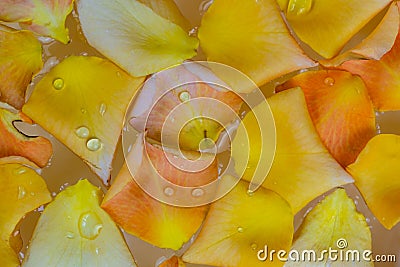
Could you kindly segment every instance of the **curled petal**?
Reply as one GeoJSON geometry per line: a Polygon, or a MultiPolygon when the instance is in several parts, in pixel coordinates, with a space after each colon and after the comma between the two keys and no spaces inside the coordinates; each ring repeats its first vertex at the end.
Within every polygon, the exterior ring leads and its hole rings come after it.
{"type": "MultiPolygon", "coordinates": [[[[192,245],[182,257],[185,262],[215,266],[240,267],[250,266],[254,267],[261,266],[281,266],[284,264],[276,260],[264,262],[260,261],[257,257],[257,252],[267,246],[271,249],[280,250],[288,250],[291,244],[293,232],[293,215],[290,206],[284,199],[274,192],[261,188],[251,195],[247,193],[248,183],[241,181],[235,188],[224,197],[218,201],[212,204],[199,235],[192,245]]],[[[231,179],[227,175],[221,179],[231,179]]]]}
{"type": "Polygon", "coordinates": [[[94,57],[85,57],[71,56],[52,69],[41,81],[37,83],[33,93],[23,108],[24,112],[83,159],[98,176],[106,183],[109,177],[111,165],[118,140],[121,133],[125,111],[131,99],[142,82],[143,78],[132,78],[109,61],[94,57]]]}
{"type": "Polygon", "coordinates": [[[346,166],[355,161],[358,155],[372,137],[376,134],[374,109],[366,88],[360,77],[354,76],[347,72],[334,70],[322,70],[306,72],[298,75],[278,87],[276,91],[292,88],[297,86],[301,87],[304,93],[310,115],[316,129],[323,142],[333,156],[342,166],[346,166]]]}
{"type": "Polygon", "coordinates": [[[400,170],[400,159],[399,155],[400,149],[400,136],[385,134],[375,136],[369,143],[368,143],[357,159],[355,163],[349,165],[347,169],[355,179],[355,183],[363,196],[369,208],[385,228],[390,229],[400,221],[400,183],[397,177],[400,170]]]}
{"type": "MultiPolygon", "coordinates": [[[[285,266],[293,267],[298,266],[354,266],[357,252],[362,260],[365,251],[372,251],[372,243],[370,230],[363,215],[357,212],[356,207],[352,199],[348,197],[344,189],[338,189],[328,196],[308,213],[299,229],[296,233],[292,249],[302,253],[311,249],[315,252],[315,259],[325,258],[319,260],[301,261],[303,260],[288,262],[285,266]],[[327,251],[331,249],[341,251],[347,255],[350,250],[353,253],[355,261],[336,261],[330,258],[322,251],[327,251]]],[[[361,261],[358,266],[373,266],[372,261],[361,261]]]]}
{"type": "MultiPolygon", "coordinates": [[[[314,127],[308,111],[304,95],[300,88],[294,88],[279,93],[269,98],[268,103],[271,108],[275,122],[276,130],[276,150],[271,169],[262,185],[266,188],[277,192],[290,203],[295,214],[310,201],[325,192],[337,186],[353,182],[353,180],[330,154],[321,141],[314,127]]],[[[243,176],[245,180],[251,181],[256,164],[251,164],[259,161],[261,144],[260,143],[261,137],[260,132],[256,131],[254,127],[257,123],[253,112],[249,112],[242,122],[243,131],[237,133],[232,145],[232,157],[240,165],[247,163],[247,168],[243,176]],[[242,147],[246,147],[246,143],[250,143],[250,149],[247,156],[242,147]],[[245,134],[249,135],[243,138],[245,134]]]]}
{"type": "MultiPolygon", "coordinates": [[[[189,36],[182,28],[163,17],[174,18],[179,16],[172,2],[163,1],[155,4],[154,1],[122,0],[113,1],[103,0],[80,0],[77,5],[78,9],[79,17],[83,32],[90,44],[121,67],[134,76],[142,76],[156,72],[181,62],[196,55],[196,50],[199,42],[194,38],[189,36]],[[150,7],[156,8],[154,12],[150,7]],[[168,9],[172,11],[164,11],[168,9]]],[[[175,18],[173,22],[178,22],[175,18]]]]}
{"type": "Polygon", "coordinates": [[[73,0],[26,0],[16,1],[0,0],[0,20],[10,22],[20,22],[21,26],[42,35],[49,36],[65,44],[69,41],[68,31],[64,26],[66,18],[71,12],[73,8],[73,0]]]}
{"type": "Polygon", "coordinates": [[[0,100],[9,104],[19,110],[25,102],[25,92],[32,79],[33,75],[39,72],[43,65],[42,58],[42,49],[38,40],[29,31],[15,31],[5,27],[0,27],[0,100]]]}
{"type": "Polygon", "coordinates": [[[15,122],[22,122],[32,124],[32,120],[22,113],[15,113],[5,109],[0,108],[0,157],[19,156],[24,157],[38,165],[40,167],[45,167],[52,155],[52,145],[49,140],[43,137],[31,137],[24,134],[15,127],[15,122]]]}
{"type": "Polygon", "coordinates": [[[305,1],[290,1],[284,10],[289,23],[298,37],[307,44],[319,54],[326,58],[331,58],[338,54],[345,44],[371,20],[382,10],[393,1],[387,0],[373,0],[366,2],[361,2],[357,0],[345,0],[317,1],[307,0],[305,1]]]}
{"type": "MultiPolygon", "coordinates": [[[[198,34],[201,46],[205,53],[209,61],[214,61],[226,64],[235,68],[241,71],[250,77],[256,84],[260,86],[273,79],[295,70],[315,66],[315,63],[305,55],[292,37],[283,20],[279,11],[279,8],[274,0],[215,0],[204,15],[199,30],[198,34]]],[[[235,83],[233,76],[229,83],[235,83]]],[[[248,88],[242,88],[243,92],[248,90],[248,88]]]]}
{"type": "Polygon", "coordinates": [[[136,265],[119,229],[104,210],[99,207],[102,193],[99,188],[95,187],[86,180],[82,180],[57,195],[54,201],[49,204],[44,210],[37,224],[26,256],[22,266],[100,266],[121,266],[134,267],[136,265]]]}

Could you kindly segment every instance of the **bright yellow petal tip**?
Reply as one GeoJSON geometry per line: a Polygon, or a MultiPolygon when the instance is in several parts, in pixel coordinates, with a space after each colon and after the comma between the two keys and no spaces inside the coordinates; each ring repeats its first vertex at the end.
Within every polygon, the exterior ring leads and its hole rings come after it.
{"type": "Polygon", "coordinates": [[[116,147],[122,128],[126,108],[144,78],[133,78],[107,60],[94,57],[85,57],[71,56],[52,69],[36,86],[32,95],[22,109],[25,113],[63,143],[84,160],[106,184],[110,174],[111,165],[116,147]]]}
{"type": "Polygon", "coordinates": [[[385,228],[390,229],[400,221],[400,180],[397,178],[400,171],[400,136],[396,135],[382,134],[375,137],[368,143],[357,159],[355,163],[349,165],[347,169],[355,179],[355,183],[363,196],[368,206],[375,216],[385,228]]]}

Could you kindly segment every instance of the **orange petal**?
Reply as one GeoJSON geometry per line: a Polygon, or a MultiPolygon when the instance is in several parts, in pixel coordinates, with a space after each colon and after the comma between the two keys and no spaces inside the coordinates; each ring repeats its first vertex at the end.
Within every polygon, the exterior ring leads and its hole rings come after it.
{"type": "Polygon", "coordinates": [[[85,57],[71,56],[52,69],[35,87],[33,94],[23,108],[24,112],[83,159],[100,178],[106,183],[109,177],[111,165],[116,147],[122,128],[125,111],[131,99],[142,82],[143,78],[132,78],[109,61],[94,57],[85,57]]]}
{"type": "Polygon", "coordinates": [[[132,117],[131,124],[139,131],[147,130],[147,136],[158,141],[162,141],[164,145],[176,148],[178,147],[177,141],[179,137],[179,145],[182,149],[189,150],[199,150],[200,144],[205,138],[209,138],[216,142],[219,137],[222,130],[235,119],[239,119],[238,114],[242,104],[242,99],[232,91],[226,91],[220,87],[213,86],[201,81],[210,76],[219,84],[224,85],[225,83],[221,81],[209,70],[196,63],[184,63],[184,64],[168,69],[156,74],[147,80],[139,95],[135,98],[134,108],[129,116],[132,117]]]}
{"type": "Polygon", "coordinates": [[[294,243],[292,249],[301,253],[312,249],[316,255],[315,259],[320,258],[324,251],[337,250],[338,254],[343,252],[347,256],[349,260],[339,260],[330,259],[326,253],[323,260],[314,260],[312,255],[310,261],[292,261],[285,264],[285,266],[293,267],[298,266],[331,266],[336,267],[349,266],[354,266],[357,261],[355,254],[349,254],[349,252],[358,253],[360,261],[355,265],[360,266],[373,266],[372,261],[368,262],[363,260],[364,251],[371,251],[372,243],[370,230],[363,215],[357,212],[356,207],[352,199],[348,197],[344,189],[338,189],[328,196],[308,213],[299,229],[296,233],[294,243]],[[351,257],[355,257],[353,261],[351,257]]]}
{"type": "Polygon", "coordinates": [[[66,18],[73,8],[73,0],[42,0],[34,1],[30,0],[14,1],[1,0],[0,3],[1,8],[0,11],[0,20],[10,22],[20,22],[22,27],[33,31],[39,34],[52,37],[52,38],[56,39],[65,44],[69,41],[68,32],[64,25],[66,18]]]}
{"type": "Polygon", "coordinates": [[[376,108],[380,111],[400,110],[400,77],[398,73],[400,70],[400,34],[398,34],[394,45],[390,51],[379,60],[353,60],[343,63],[339,68],[347,70],[362,77],[368,89],[369,94],[376,108]]]}
{"type": "Polygon", "coordinates": [[[192,174],[187,170],[194,166],[187,160],[179,159],[175,162],[180,169],[176,168],[172,163],[165,158],[174,159],[173,155],[149,144],[144,144],[140,135],[127,159],[129,167],[125,164],[105,197],[102,206],[120,226],[130,233],[154,245],[165,248],[179,249],[199,228],[203,220],[208,207],[204,206],[193,208],[186,208],[168,205],[161,202],[167,202],[168,198],[177,198],[179,191],[174,189],[176,185],[191,187],[202,185],[216,179],[218,175],[217,161],[213,161],[207,168],[192,174]],[[152,172],[154,170],[173,185],[165,186],[152,172]],[[149,156],[148,161],[145,154],[145,147],[149,156]],[[152,192],[151,196],[145,192],[152,192]],[[132,177],[131,172],[134,174],[135,178],[132,177]]]}
{"type": "Polygon", "coordinates": [[[77,6],[79,17],[83,32],[89,43],[99,51],[133,76],[143,76],[160,71],[164,69],[180,63],[196,55],[196,50],[199,42],[196,38],[189,36],[187,32],[178,25],[168,19],[175,18],[180,15],[176,10],[172,0],[164,4],[159,1],[154,5],[154,1],[124,0],[116,1],[100,0],[79,0],[77,6]],[[144,4],[155,7],[156,12],[144,4]],[[169,9],[162,12],[159,9],[169,9]]]}
{"type": "Polygon", "coordinates": [[[2,192],[2,199],[0,205],[0,249],[4,254],[2,260],[2,266],[18,266],[19,262],[16,253],[11,248],[11,237],[18,223],[25,214],[50,201],[51,197],[44,180],[33,170],[20,164],[14,163],[6,163],[0,165],[0,192],[2,192]],[[3,265],[7,263],[10,265],[3,265]]]}
{"type": "Polygon", "coordinates": [[[383,18],[376,28],[363,41],[353,48],[334,58],[330,60],[323,60],[319,62],[325,66],[337,66],[341,64],[346,61],[353,59],[373,59],[378,60],[392,48],[396,39],[397,34],[399,30],[399,11],[396,3],[392,3],[392,4],[383,18]]]}
{"type": "Polygon", "coordinates": [[[174,256],[169,259],[165,261],[160,265],[157,267],[184,267],[187,265],[179,258],[180,257],[174,256]]]}
{"type": "Polygon", "coordinates": [[[319,135],[329,151],[342,166],[346,166],[354,161],[370,139],[376,134],[374,109],[363,81],[358,76],[354,76],[347,72],[334,70],[320,70],[301,73],[277,88],[277,92],[298,86],[302,88],[305,96],[309,113],[319,135]]]}
{"type": "MultiPolygon", "coordinates": [[[[283,266],[283,262],[275,261],[270,261],[262,262],[257,258],[258,251],[262,249],[266,246],[271,249],[278,250],[288,250],[291,244],[293,233],[293,215],[290,207],[286,201],[276,193],[266,189],[262,188],[252,194],[247,194],[248,183],[241,181],[234,189],[221,199],[211,205],[210,209],[199,235],[192,245],[183,256],[183,260],[186,262],[216,266],[239,267],[276,266],[283,266]]],[[[224,177],[221,179],[229,179],[229,177],[224,177]]]]}
{"type": "Polygon", "coordinates": [[[355,183],[363,196],[369,208],[385,228],[390,229],[400,221],[400,181],[397,177],[400,170],[400,136],[386,134],[382,134],[372,138],[353,165],[348,166],[347,170],[351,173],[355,180],[355,183]]]}
{"type": "Polygon", "coordinates": [[[262,85],[271,80],[295,70],[315,66],[315,63],[306,56],[292,37],[281,17],[278,6],[274,0],[215,0],[207,11],[203,17],[198,34],[201,46],[207,56],[207,60],[223,63],[233,67],[248,75],[257,85],[262,85]]]}
{"type": "Polygon", "coordinates": [[[42,167],[46,166],[52,154],[52,144],[46,138],[40,137],[29,137],[18,130],[14,125],[15,122],[23,122],[32,124],[32,121],[22,113],[14,113],[8,110],[0,108],[0,157],[17,156],[25,157],[39,166],[42,167]]]}
{"type": "Polygon", "coordinates": [[[390,0],[371,0],[367,2],[361,2],[357,0],[338,0],[326,1],[302,0],[300,1],[290,1],[284,10],[289,23],[298,37],[318,53],[326,58],[331,58],[338,54],[345,44],[373,18],[391,2],[390,0]]]}
{"type": "MultiPolygon", "coordinates": [[[[335,160],[322,143],[312,123],[306,104],[303,92],[299,87],[276,94],[268,99],[275,121],[277,142],[274,160],[270,171],[262,186],[278,193],[290,203],[295,214],[312,200],[323,193],[337,186],[353,182],[353,180],[335,160]]],[[[247,155],[243,150],[247,147],[246,142],[250,144],[248,167],[243,176],[244,180],[251,181],[255,166],[251,162],[258,162],[260,151],[260,133],[253,130],[257,120],[251,111],[245,117],[242,124],[246,131],[238,132],[232,143],[232,158],[240,165],[247,161],[247,155]],[[247,133],[248,138],[238,136],[247,133]]]]}
{"type": "Polygon", "coordinates": [[[18,109],[20,109],[25,102],[25,92],[32,79],[33,75],[39,72],[43,65],[42,58],[42,50],[40,42],[29,31],[16,31],[0,26],[0,101],[5,102],[18,109]]]}

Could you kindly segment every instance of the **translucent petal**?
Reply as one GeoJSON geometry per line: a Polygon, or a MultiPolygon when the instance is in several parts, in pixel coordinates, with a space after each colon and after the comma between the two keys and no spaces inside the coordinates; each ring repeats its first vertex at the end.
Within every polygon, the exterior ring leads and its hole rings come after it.
{"type": "Polygon", "coordinates": [[[279,8],[274,0],[215,0],[203,17],[198,34],[201,46],[207,56],[207,60],[223,63],[233,67],[248,75],[257,85],[261,85],[273,79],[298,69],[311,67],[316,64],[306,56],[292,37],[280,15],[279,8]]]}
{"type": "MultiPolygon", "coordinates": [[[[248,183],[241,181],[235,188],[224,197],[218,201],[212,204],[202,228],[198,237],[190,247],[183,255],[183,260],[186,262],[216,266],[238,267],[277,266],[282,266],[284,263],[277,261],[269,261],[263,262],[257,259],[257,252],[262,249],[267,245],[272,249],[279,250],[288,250],[291,244],[293,232],[293,215],[290,207],[284,199],[272,191],[261,188],[252,195],[247,194],[248,183]]],[[[229,179],[229,177],[225,177],[222,179],[229,179]]]]}
{"type": "Polygon", "coordinates": [[[25,258],[22,266],[26,267],[33,266],[58,266],[62,267],[73,266],[136,266],[122,235],[118,228],[104,210],[99,207],[101,199],[102,192],[86,180],[81,180],[76,185],[69,187],[58,195],[53,202],[48,205],[43,212],[37,224],[25,258]]]}
{"type": "Polygon", "coordinates": [[[316,129],[323,142],[333,156],[342,166],[346,166],[355,161],[358,155],[372,137],[376,135],[375,116],[374,109],[366,88],[361,78],[344,71],[330,70],[321,70],[302,73],[296,76],[277,88],[278,91],[291,88],[298,86],[302,88],[305,96],[309,113],[316,129]]]}
{"type": "Polygon", "coordinates": [[[116,147],[122,128],[125,111],[131,99],[142,82],[143,78],[132,78],[109,61],[94,57],[86,57],[70,56],[45,75],[41,81],[36,84],[33,94],[23,108],[24,112],[83,159],[100,178],[106,183],[109,177],[111,165],[116,147]]]}
{"type": "Polygon", "coordinates": [[[368,206],[375,216],[385,228],[390,229],[400,221],[400,181],[397,179],[400,168],[400,158],[399,154],[400,150],[400,136],[394,135],[384,134],[378,135],[372,139],[370,141],[361,153],[355,163],[347,167],[347,169],[355,179],[355,183],[363,196],[368,206]]]}
{"type": "MultiPolygon", "coordinates": [[[[199,43],[196,39],[191,37],[179,26],[159,15],[150,8],[136,0],[131,1],[127,0],[108,1],[106,0],[80,0],[78,3],[78,11],[81,25],[85,36],[90,44],[121,67],[134,76],[142,76],[156,72],[181,62],[196,55],[196,50],[199,43]]],[[[151,5],[151,1],[144,1],[151,5]]],[[[176,16],[177,12],[171,11],[176,16]]],[[[169,8],[165,4],[163,8],[169,8]]]]}
{"type": "Polygon", "coordinates": [[[5,102],[19,110],[25,102],[25,92],[32,78],[32,76],[39,72],[43,65],[42,58],[42,48],[38,40],[34,36],[33,34],[27,31],[14,31],[8,28],[0,27],[0,101],[5,102]]]}
{"type": "Polygon", "coordinates": [[[356,207],[352,199],[348,197],[344,189],[338,189],[328,196],[308,213],[299,229],[296,233],[292,249],[301,253],[311,250],[315,251],[315,258],[318,260],[301,260],[297,262],[292,261],[285,264],[285,266],[344,266],[374,266],[372,261],[368,262],[363,259],[363,253],[368,250],[372,250],[372,243],[370,230],[363,215],[357,212],[356,207]],[[338,251],[338,253],[333,253],[332,259],[329,259],[328,253],[323,254],[324,250],[329,251],[329,249],[338,251]],[[340,260],[339,255],[343,253],[343,260],[340,260]],[[338,260],[333,260],[336,255],[338,260]]]}

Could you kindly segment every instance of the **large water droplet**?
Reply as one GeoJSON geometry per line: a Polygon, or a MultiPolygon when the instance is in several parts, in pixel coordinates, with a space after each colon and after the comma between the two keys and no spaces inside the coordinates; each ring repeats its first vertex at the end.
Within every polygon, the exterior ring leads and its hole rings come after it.
{"type": "Polygon", "coordinates": [[[83,237],[87,239],[93,240],[94,239],[99,235],[101,230],[102,230],[103,226],[101,219],[94,212],[90,211],[85,213],[84,213],[80,216],[78,225],[80,234],[83,237]]]}
{"type": "Polygon", "coordinates": [[[181,91],[183,92],[179,93],[179,98],[181,102],[185,102],[190,100],[191,96],[190,96],[189,92],[185,91],[181,91]]]}
{"type": "Polygon", "coordinates": [[[92,138],[88,140],[86,145],[89,150],[92,151],[97,151],[101,148],[102,144],[100,140],[97,138],[92,138]]]}
{"type": "Polygon", "coordinates": [[[89,129],[87,127],[83,126],[80,127],[75,130],[75,134],[80,138],[83,138],[84,139],[88,137],[90,133],[89,129]]]}
{"type": "Polygon", "coordinates": [[[24,186],[18,186],[18,199],[21,199],[25,197],[26,195],[26,190],[24,186]]]}
{"type": "Polygon", "coordinates": [[[247,195],[249,196],[253,196],[254,195],[254,191],[249,189],[248,191],[247,189],[247,195]]]}
{"type": "Polygon", "coordinates": [[[99,112],[101,116],[104,116],[105,112],[106,112],[107,108],[106,104],[102,103],[99,108],[99,112]]]}
{"type": "Polygon", "coordinates": [[[61,78],[57,78],[53,80],[53,85],[54,89],[59,90],[61,90],[64,86],[64,80],[61,78]]]}
{"type": "Polygon", "coordinates": [[[192,196],[195,197],[200,197],[204,195],[204,190],[200,188],[195,188],[197,189],[193,189],[192,192],[192,196]]]}
{"type": "Polygon", "coordinates": [[[327,77],[324,79],[324,83],[329,86],[333,86],[335,84],[335,80],[331,77],[327,77]]]}
{"type": "Polygon", "coordinates": [[[164,190],[164,194],[168,196],[172,196],[174,193],[174,189],[170,187],[166,187],[164,190]]]}
{"type": "Polygon", "coordinates": [[[298,15],[304,15],[310,12],[312,8],[313,2],[313,0],[290,0],[288,6],[287,14],[298,15]]]}

